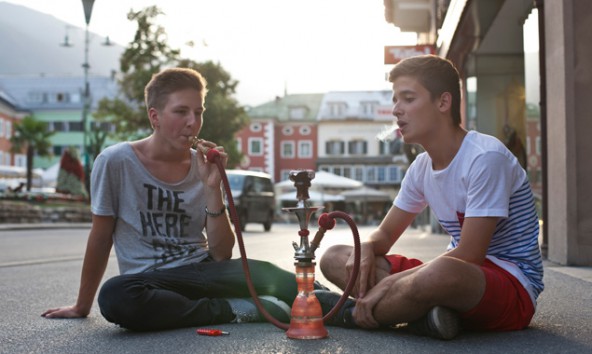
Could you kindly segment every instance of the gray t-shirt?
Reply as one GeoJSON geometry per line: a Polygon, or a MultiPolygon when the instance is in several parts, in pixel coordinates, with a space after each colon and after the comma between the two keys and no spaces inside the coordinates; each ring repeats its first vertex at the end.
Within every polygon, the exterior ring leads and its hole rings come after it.
{"type": "Polygon", "coordinates": [[[206,215],[204,211],[206,204],[203,184],[198,173],[194,149],[192,155],[190,171],[182,181],[172,184],[161,181],[151,175],[137,157],[129,143],[120,143],[107,148],[94,161],[91,179],[91,210],[95,215],[112,216],[117,220],[113,236],[114,246],[121,274],[133,274],[161,268],[169,268],[201,261],[208,256],[207,241],[203,233],[206,215]]]}

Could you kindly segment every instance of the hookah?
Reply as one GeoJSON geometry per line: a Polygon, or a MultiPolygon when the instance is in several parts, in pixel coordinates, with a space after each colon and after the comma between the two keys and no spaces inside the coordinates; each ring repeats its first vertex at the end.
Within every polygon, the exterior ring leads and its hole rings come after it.
{"type": "MultiPolygon", "coordinates": [[[[261,303],[252,282],[239,221],[226,174],[220,158],[219,150],[197,147],[205,155],[208,162],[216,164],[222,178],[223,186],[227,196],[230,215],[235,229],[248,289],[257,308],[266,319],[277,327],[286,331],[287,337],[293,339],[321,339],[329,336],[324,323],[338,312],[349,296],[358,276],[360,259],[360,243],[358,230],[352,218],[346,213],[339,211],[324,213],[318,219],[319,228],[313,240],[309,242],[308,237],[310,233],[308,226],[312,214],[324,207],[310,206],[308,190],[315,175],[313,170],[295,170],[290,172],[289,177],[297,189],[297,203],[296,207],[282,209],[296,215],[299,221],[299,227],[300,245],[293,241],[297,285],[298,293],[292,305],[290,325],[280,322],[267,312],[261,303]],[[326,232],[336,226],[336,218],[341,218],[349,225],[354,237],[354,267],[347,285],[341,297],[334,307],[323,317],[320,302],[314,294],[315,267],[314,254],[326,232]]],[[[194,145],[199,141],[196,136],[194,140],[194,145]]]]}

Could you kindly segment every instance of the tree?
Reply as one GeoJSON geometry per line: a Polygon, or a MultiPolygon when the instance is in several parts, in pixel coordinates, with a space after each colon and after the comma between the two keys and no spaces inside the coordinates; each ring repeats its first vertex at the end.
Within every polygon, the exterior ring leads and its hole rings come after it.
{"type": "Polygon", "coordinates": [[[235,94],[238,81],[232,79],[230,74],[219,65],[211,62],[199,63],[180,57],[180,50],[169,48],[166,32],[161,26],[155,24],[156,18],[164,13],[154,5],[138,12],[130,11],[127,18],[131,21],[136,21],[138,25],[134,39],[128,46],[122,55],[120,61],[122,76],[119,81],[122,97],[110,100],[106,99],[101,100],[94,115],[99,120],[108,121],[114,124],[116,128],[115,136],[122,140],[138,139],[147,136],[152,132],[146,113],[144,98],[144,87],[154,74],[169,66],[189,67],[198,70],[208,82],[208,92],[204,117],[205,124],[200,136],[224,146],[229,155],[229,166],[238,164],[240,157],[233,135],[246,124],[247,118],[245,111],[232,96],[235,94]]]}
{"type": "Polygon", "coordinates": [[[217,143],[225,147],[225,151],[229,154],[229,159],[228,166],[235,166],[240,162],[241,156],[234,138],[234,134],[244,127],[247,122],[248,118],[243,107],[241,107],[233,96],[235,94],[238,81],[232,79],[230,74],[219,65],[209,61],[202,63],[198,63],[187,59],[179,61],[179,66],[183,67],[192,68],[200,72],[208,82],[208,93],[205,101],[204,124],[200,133],[200,137],[217,143]]]}
{"type": "Polygon", "coordinates": [[[129,140],[144,137],[150,134],[150,128],[146,113],[144,98],[144,87],[151,78],[153,74],[159,72],[163,66],[178,61],[180,51],[167,47],[168,40],[164,28],[154,23],[157,17],[164,14],[157,6],[151,6],[137,12],[130,10],[127,16],[129,21],[136,21],[138,26],[133,40],[125,50],[120,59],[120,69],[123,75],[119,81],[122,97],[111,100],[105,98],[99,102],[97,110],[94,115],[98,120],[110,120],[115,123],[116,129],[115,136],[121,140],[129,140]]]}
{"type": "Polygon", "coordinates": [[[46,123],[35,120],[33,116],[30,115],[23,118],[20,122],[15,124],[15,130],[14,134],[10,139],[12,152],[17,153],[26,149],[26,190],[31,191],[32,180],[33,160],[36,153],[39,156],[48,156],[51,152],[51,144],[50,137],[55,133],[51,131],[48,131],[46,123]]]}

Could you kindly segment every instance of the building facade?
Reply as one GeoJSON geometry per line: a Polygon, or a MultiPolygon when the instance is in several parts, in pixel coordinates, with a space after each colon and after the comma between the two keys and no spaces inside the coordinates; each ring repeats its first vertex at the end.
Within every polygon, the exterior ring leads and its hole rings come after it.
{"type": "Polygon", "coordinates": [[[378,134],[393,124],[392,105],[392,91],[387,91],[363,91],[329,92],[324,95],[317,119],[319,131],[317,169],[357,180],[368,186],[378,188],[385,187],[389,189],[399,185],[403,176],[403,168],[407,161],[402,155],[400,139],[396,140],[395,132],[384,141],[377,139],[378,134]]]}
{"type": "MultiPolygon", "coordinates": [[[[4,90],[13,100],[15,105],[30,112],[39,121],[46,122],[48,129],[56,133],[51,137],[53,148],[52,156],[45,158],[36,158],[34,162],[34,168],[47,168],[58,163],[63,151],[69,147],[76,147],[82,156],[84,133],[83,124],[84,84],[83,78],[75,76],[0,76],[0,90],[4,90]]],[[[114,98],[118,91],[118,85],[114,77],[106,76],[90,76],[89,81],[91,100],[91,112],[95,110],[98,103],[102,98],[114,98]]],[[[94,121],[91,113],[89,111],[86,130],[88,134],[94,129],[113,130],[112,125],[100,125],[94,121]]]]}
{"type": "Polygon", "coordinates": [[[9,166],[26,167],[26,156],[24,152],[18,153],[11,152],[11,145],[10,140],[14,133],[14,125],[19,122],[22,118],[28,114],[27,110],[22,109],[15,104],[13,99],[4,92],[0,91],[0,166],[9,166]]]}
{"type": "Polygon", "coordinates": [[[392,195],[400,184],[408,161],[402,150],[403,143],[394,131],[383,142],[376,137],[388,127],[392,127],[392,91],[388,91],[356,91],[330,92],[323,94],[307,94],[287,95],[253,108],[247,112],[251,123],[236,135],[237,144],[244,157],[239,168],[270,173],[276,183],[287,180],[290,170],[305,169],[327,172],[357,180],[370,187],[388,190],[392,195]]]}
{"type": "Polygon", "coordinates": [[[290,171],[297,169],[309,169],[316,170],[317,146],[317,116],[323,94],[293,94],[278,97],[274,100],[252,108],[247,111],[251,123],[236,135],[237,145],[243,156],[239,168],[263,172],[270,174],[275,182],[286,180],[290,171]]]}

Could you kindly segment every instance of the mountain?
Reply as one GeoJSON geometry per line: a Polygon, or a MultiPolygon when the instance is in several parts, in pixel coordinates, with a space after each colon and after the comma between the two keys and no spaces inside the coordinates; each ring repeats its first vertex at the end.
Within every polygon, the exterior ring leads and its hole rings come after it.
{"type": "MultiPolygon", "coordinates": [[[[85,32],[83,28],[76,27],[47,14],[39,12],[23,6],[5,2],[0,2],[0,75],[62,75],[83,76],[84,42],[85,32]],[[61,45],[67,32],[70,41],[74,46],[66,47],[61,45]]],[[[107,46],[101,45],[106,39],[91,32],[89,36],[89,75],[110,75],[112,70],[119,71],[119,57],[125,48],[119,45],[107,46]]]]}

